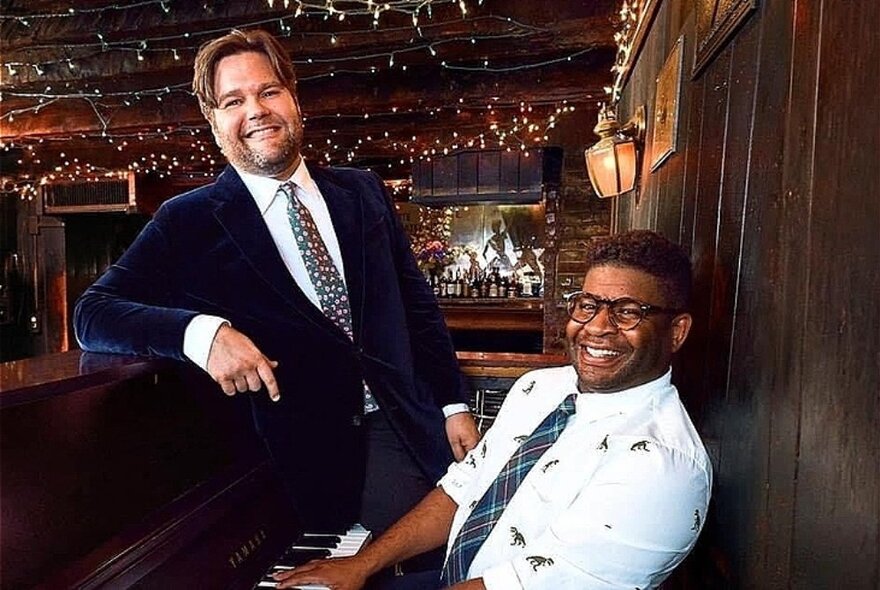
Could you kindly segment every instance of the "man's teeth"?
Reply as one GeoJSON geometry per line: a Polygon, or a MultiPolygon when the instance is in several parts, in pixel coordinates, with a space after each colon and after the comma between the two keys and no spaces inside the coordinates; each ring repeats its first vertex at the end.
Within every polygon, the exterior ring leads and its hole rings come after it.
{"type": "Polygon", "coordinates": [[[617,351],[612,350],[595,348],[587,346],[586,349],[589,355],[594,357],[603,358],[607,358],[619,356],[621,353],[617,351]]]}
{"type": "Polygon", "coordinates": [[[247,134],[247,137],[252,137],[263,133],[272,131],[275,128],[269,127],[265,127],[267,128],[263,128],[257,129],[252,131],[247,134]]]}

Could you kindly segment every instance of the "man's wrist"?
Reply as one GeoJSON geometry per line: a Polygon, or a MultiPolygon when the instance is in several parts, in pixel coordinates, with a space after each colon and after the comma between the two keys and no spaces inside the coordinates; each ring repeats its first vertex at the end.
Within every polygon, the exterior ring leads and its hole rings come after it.
{"type": "Polygon", "coordinates": [[[200,314],[194,317],[187,325],[184,336],[183,349],[184,355],[201,368],[206,371],[212,345],[217,332],[222,325],[231,325],[229,321],[221,317],[204,314],[200,314]]]}
{"type": "Polygon", "coordinates": [[[449,419],[448,418],[456,414],[468,412],[471,411],[466,403],[454,403],[443,406],[442,410],[445,418],[449,419]]]}

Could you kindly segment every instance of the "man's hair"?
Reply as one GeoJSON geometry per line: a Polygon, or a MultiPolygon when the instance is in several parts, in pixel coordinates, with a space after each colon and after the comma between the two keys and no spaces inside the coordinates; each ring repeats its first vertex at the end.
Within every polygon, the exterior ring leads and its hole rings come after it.
{"type": "Polygon", "coordinates": [[[635,230],[594,240],[587,246],[586,261],[588,270],[597,266],[611,266],[633,268],[654,276],[659,280],[668,305],[680,310],[687,309],[690,300],[692,285],[692,272],[689,257],[681,247],[653,231],[641,230],[635,230]]]}
{"type": "Polygon", "coordinates": [[[203,115],[210,120],[212,111],[217,105],[214,89],[214,76],[217,63],[225,57],[250,52],[260,53],[266,55],[277,78],[295,95],[296,76],[293,65],[288,55],[276,38],[269,33],[261,30],[242,31],[234,30],[226,35],[203,44],[199,50],[194,63],[193,91],[197,98],[203,115]]]}

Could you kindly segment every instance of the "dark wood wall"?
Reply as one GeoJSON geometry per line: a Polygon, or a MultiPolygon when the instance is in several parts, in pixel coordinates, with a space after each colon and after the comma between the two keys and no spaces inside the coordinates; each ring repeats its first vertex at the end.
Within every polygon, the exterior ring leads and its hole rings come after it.
{"type": "MultiPolygon", "coordinates": [[[[616,230],[654,228],[688,247],[696,269],[695,329],[678,362],[676,377],[710,447],[716,470],[714,508],[699,559],[715,571],[699,576],[699,587],[762,588],[880,588],[880,227],[880,34],[880,2],[817,0],[759,0],[758,7],[704,71],[692,79],[696,0],[663,0],[620,102],[622,119],[643,103],[652,117],[656,75],[677,38],[684,35],[684,65],[677,153],[652,174],[645,163],[640,200],[625,195],[615,202],[616,230]]],[[[645,154],[651,160],[650,124],[645,154]]]]}

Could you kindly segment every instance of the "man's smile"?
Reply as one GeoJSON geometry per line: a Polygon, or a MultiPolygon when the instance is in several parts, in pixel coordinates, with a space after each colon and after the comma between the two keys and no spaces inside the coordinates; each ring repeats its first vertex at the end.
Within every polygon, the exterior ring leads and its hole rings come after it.
{"type": "Polygon", "coordinates": [[[259,140],[276,135],[281,129],[281,125],[264,125],[247,131],[244,135],[244,139],[255,139],[259,140]]]}

